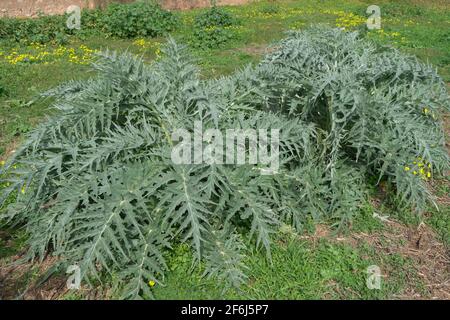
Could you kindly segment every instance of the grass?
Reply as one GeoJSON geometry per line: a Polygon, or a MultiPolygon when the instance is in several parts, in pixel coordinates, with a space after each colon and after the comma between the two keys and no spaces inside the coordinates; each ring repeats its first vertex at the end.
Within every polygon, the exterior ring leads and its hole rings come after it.
{"type": "Polygon", "coordinates": [[[274,246],[271,262],[267,261],[264,255],[259,252],[251,252],[247,262],[250,272],[250,278],[247,285],[238,291],[232,290],[224,290],[221,284],[211,279],[205,279],[201,277],[201,268],[196,269],[192,275],[190,269],[189,255],[185,249],[177,249],[177,254],[171,262],[173,270],[167,278],[165,286],[157,286],[154,291],[156,298],[161,299],[309,299],[373,299],[390,297],[394,294],[400,292],[406,286],[404,275],[407,271],[409,262],[398,255],[393,255],[384,261],[369,247],[356,248],[345,244],[338,244],[325,240],[319,240],[314,244],[308,241],[288,238],[281,240],[274,246]],[[367,268],[372,265],[378,265],[382,268],[391,268],[395,266],[396,274],[382,281],[381,290],[371,290],[366,287],[367,268]]]}
{"type": "MultiPolygon", "coordinates": [[[[201,264],[192,270],[189,249],[183,245],[172,251],[169,265],[171,270],[163,285],[158,284],[153,288],[157,299],[213,299],[217,298],[254,299],[319,299],[323,298],[374,299],[401,297],[413,292],[429,296],[422,278],[418,277],[416,262],[401,251],[389,251],[391,244],[388,236],[382,236],[392,231],[379,217],[400,220],[403,225],[417,227],[423,221],[434,229],[439,238],[448,246],[450,242],[450,213],[448,203],[432,209],[422,218],[406,210],[400,212],[393,207],[379,207],[369,202],[361,205],[361,214],[357,216],[343,236],[347,240],[339,241],[340,235],[321,237],[313,229],[303,235],[281,233],[273,247],[273,259],[270,263],[261,252],[251,251],[247,260],[249,280],[247,285],[239,290],[224,289],[222,284],[213,279],[203,279],[201,264]],[[369,290],[366,285],[367,269],[371,264],[379,266],[383,274],[381,290],[369,290]],[[362,237],[362,241],[346,241],[356,236],[362,237]],[[375,247],[370,237],[376,237],[379,247],[375,247]]],[[[296,0],[292,1],[257,2],[244,6],[228,8],[240,21],[232,40],[222,47],[207,50],[196,48],[192,49],[206,79],[231,73],[249,63],[257,63],[267,47],[283,37],[284,31],[295,28],[304,28],[313,23],[327,23],[335,26],[342,18],[349,23],[366,17],[365,11],[371,1],[356,0],[344,1],[329,1],[296,0]]],[[[89,66],[72,63],[65,59],[47,64],[11,64],[2,59],[0,54],[0,160],[4,160],[29,130],[51,112],[48,108],[51,102],[35,99],[37,94],[70,79],[82,79],[90,76],[89,66]]],[[[436,66],[445,81],[450,82],[450,39],[447,31],[450,26],[450,6],[444,1],[389,1],[385,0],[376,2],[381,7],[382,25],[384,32],[371,31],[368,36],[380,43],[394,46],[436,66]]],[[[144,39],[149,47],[143,48],[135,44],[133,40],[107,39],[98,35],[92,35],[82,40],[73,38],[68,46],[77,48],[83,45],[96,50],[108,49],[121,51],[126,50],[142,55],[149,63],[157,57],[157,47],[164,39],[144,39]]],[[[0,230],[0,266],[24,249],[23,245],[26,234],[20,230],[0,230]]],[[[172,36],[186,43],[191,43],[194,17],[206,9],[177,12],[184,24],[172,36]]],[[[449,195],[449,185],[447,176],[436,190],[437,197],[449,195]]],[[[0,52],[9,52],[19,46],[0,40],[0,52]]],[[[60,297],[66,299],[85,299],[83,293],[71,292],[60,297]]],[[[25,273],[23,283],[29,283],[30,275],[25,273]]],[[[398,241],[408,241],[405,236],[398,241]]]]}

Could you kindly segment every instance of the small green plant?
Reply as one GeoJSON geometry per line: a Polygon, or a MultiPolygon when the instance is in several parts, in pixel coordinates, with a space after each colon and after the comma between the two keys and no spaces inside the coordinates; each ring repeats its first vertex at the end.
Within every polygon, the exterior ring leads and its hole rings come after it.
{"type": "Polygon", "coordinates": [[[195,47],[209,49],[223,46],[225,44],[235,37],[231,27],[237,23],[236,19],[228,12],[224,9],[213,5],[210,9],[196,17],[194,24],[193,37],[191,40],[191,44],[195,47]]]}
{"type": "Polygon", "coordinates": [[[13,128],[14,135],[18,136],[24,134],[28,132],[32,129],[31,125],[30,125],[26,123],[22,123],[20,122],[14,127],[13,128]]]}
{"type": "Polygon", "coordinates": [[[227,28],[219,27],[210,27],[206,28],[194,29],[193,37],[189,43],[194,47],[205,49],[210,49],[220,47],[224,45],[234,38],[235,36],[232,30],[227,28]]]}
{"type": "Polygon", "coordinates": [[[113,3],[104,10],[83,10],[82,15],[82,28],[79,30],[66,28],[67,15],[44,15],[34,19],[0,18],[0,38],[20,42],[48,43],[53,42],[59,44],[66,44],[70,35],[76,35],[82,37],[94,33],[99,33],[104,32],[111,36],[122,38],[131,38],[139,36],[148,37],[153,37],[163,35],[168,32],[174,30],[177,24],[177,18],[170,12],[162,9],[158,4],[151,2],[135,2],[137,3],[123,4],[113,3]]]}
{"type": "Polygon", "coordinates": [[[6,39],[18,42],[31,42],[42,43],[53,42],[61,44],[65,43],[67,40],[67,35],[74,33],[66,27],[66,21],[67,17],[64,15],[56,15],[54,16],[41,16],[35,19],[0,18],[0,37],[6,39]]]}
{"type": "Polygon", "coordinates": [[[267,14],[271,15],[276,14],[280,12],[280,8],[278,4],[274,3],[268,3],[261,8],[261,12],[267,14]]]}
{"type": "Polygon", "coordinates": [[[121,38],[148,37],[154,37],[163,35],[168,32],[174,30],[177,24],[177,19],[171,12],[164,10],[158,5],[151,2],[135,2],[128,4],[110,4],[107,8],[100,16],[100,24],[105,32],[113,36],[121,38]]]}

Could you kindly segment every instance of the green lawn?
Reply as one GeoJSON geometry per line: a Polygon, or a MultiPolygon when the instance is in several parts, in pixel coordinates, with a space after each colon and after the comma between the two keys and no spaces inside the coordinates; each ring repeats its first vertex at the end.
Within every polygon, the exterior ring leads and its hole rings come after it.
{"type": "MultiPolygon", "coordinates": [[[[373,199],[361,205],[361,214],[353,223],[351,228],[335,235],[329,226],[320,226],[328,232],[322,234],[311,225],[305,234],[295,234],[289,229],[281,230],[273,247],[272,261],[268,261],[262,252],[252,251],[246,261],[249,268],[247,284],[239,290],[224,288],[222,283],[202,277],[202,265],[197,266],[192,270],[189,249],[183,246],[175,248],[169,261],[171,271],[163,283],[153,287],[157,299],[212,299],[216,298],[257,299],[308,299],[335,298],[358,299],[446,296],[441,289],[435,289],[428,276],[422,276],[425,261],[416,258],[410,249],[424,233],[430,244],[436,241],[444,244],[440,251],[435,252],[437,258],[450,243],[450,212],[448,201],[440,202],[439,209],[432,207],[426,216],[418,217],[408,212],[397,212],[393,207],[376,205],[377,190],[372,190],[373,199]],[[366,285],[367,266],[378,265],[383,273],[381,290],[369,290],[366,285]],[[384,222],[378,216],[385,216],[400,223],[384,222]],[[427,227],[422,229],[422,221],[427,227]]],[[[287,1],[258,2],[243,6],[226,8],[241,22],[232,31],[234,38],[220,48],[206,49],[193,48],[192,53],[197,59],[205,78],[219,77],[251,63],[257,63],[267,48],[277,40],[289,29],[305,28],[314,23],[337,24],[364,30],[361,21],[365,21],[367,8],[373,1],[322,1],[299,0],[287,1]]],[[[35,47],[0,41],[0,160],[4,160],[33,126],[52,112],[49,108],[51,101],[36,99],[37,94],[68,80],[85,78],[91,75],[88,65],[70,62],[70,54],[62,55],[46,63],[12,63],[5,57],[12,52],[34,52],[35,47]]],[[[377,1],[381,8],[382,31],[369,31],[367,37],[381,43],[394,46],[436,66],[446,82],[450,81],[450,5],[444,1],[377,1]]],[[[142,55],[150,64],[158,55],[159,46],[165,39],[144,39],[140,44],[134,40],[106,39],[100,35],[92,35],[82,39],[72,39],[65,47],[83,51],[82,46],[95,50],[109,49],[121,51],[126,50],[142,55]]],[[[2,265],[7,264],[16,253],[21,252],[24,235],[20,230],[2,230],[0,234],[0,278],[2,265]]],[[[192,43],[193,18],[205,9],[177,12],[183,23],[172,36],[181,42],[192,43]]],[[[39,278],[39,271],[16,276],[20,292],[39,278]]],[[[435,188],[438,197],[449,197],[449,177],[436,181],[435,188]]],[[[65,293],[59,298],[76,299],[89,297],[86,291],[65,293]]],[[[435,271],[439,273],[436,279],[449,279],[445,269],[437,265],[435,271]]],[[[105,279],[103,286],[115,286],[114,275],[105,279]]],[[[49,45],[40,51],[56,52],[58,45],[49,45]]],[[[422,251],[420,257],[431,257],[425,255],[426,246],[419,245],[415,250],[422,251]]]]}

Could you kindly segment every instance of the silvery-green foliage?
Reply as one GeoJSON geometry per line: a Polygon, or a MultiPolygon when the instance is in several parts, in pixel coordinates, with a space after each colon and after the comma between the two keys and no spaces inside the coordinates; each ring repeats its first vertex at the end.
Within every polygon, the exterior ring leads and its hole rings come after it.
{"type": "Polygon", "coordinates": [[[149,281],[161,282],[167,269],[166,254],[174,244],[190,243],[196,261],[205,263],[205,275],[217,277],[236,287],[246,280],[243,258],[245,251],[242,238],[249,236],[270,255],[270,239],[282,223],[290,224],[300,231],[307,219],[329,219],[343,226],[358,211],[368,176],[374,175],[395,185],[404,202],[416,208],[422,208],[428,195],[424,182],[419,177],[404,171],[404,165],[419,155],[432,165],[436,173],[448,166],[439,114],[442,108],[449,108],[445,86],[432,68],[394,50],[378,47],[358,38],[358,34],[329,29],[313,29],[308,31],[290,33],[258,66],[250,66],[231,76],[213,80],[202,80],[185,47],[170,39],[164,50],[165,58],[149,66],[130,54],[104,53],[94,65],[98,76],[88,81],[70,82],[46,93],[55,99],[54,107],[60,112],[35,129],[2,170],[2,180],[8,184],[0,201],[17,194],[17,199],[1,217],[7,222],[23,225],[30,235],[27,259],[42,259],[49,250],[66,262],[80,266],[83,280],[89,282],[106,272],[115,273],[124,284],[123,298],[152,297],[149,281]],[[271,175],[261,175],[262,165],[199,164],[176,165],[171,161],[172,131],[183,127],[193,132],[195,121],[201,121],[204,129],[280,129],[280,169],[271,175]],[[421,111],[426,106],[437,117],[433,118],[421,111]]]}
{"type": "Polygon", "coordinates": [[[441,111],[450,109],[449,97],[445,84],[431,65],[421,63],[414,57],[406,55],[392,48],[378,46],[360,37],[356,32],[351,33],[320,27],[303,31],[291,32],[287,38],[276,45],[271,53],[255,68],[248,68],[233,77],[233,84],[249,94],[242,97],[242,102],[264,110],[282,113],[290,118],[298,118],[308,123],[314,123],[326,136],[322,142],[325,149],[325,164],[333,177],[339,161],[343,160],[355,167],[363,167],[366,174],[374,175],[396,185],[397,193],[404,202],[421,211],[429,195],[423,177],[404,170],[405,166],[409,166],[418,158],[432,167],[435,174],[442,173],[449,166],[448,155],[445,148],[441,111]]]}

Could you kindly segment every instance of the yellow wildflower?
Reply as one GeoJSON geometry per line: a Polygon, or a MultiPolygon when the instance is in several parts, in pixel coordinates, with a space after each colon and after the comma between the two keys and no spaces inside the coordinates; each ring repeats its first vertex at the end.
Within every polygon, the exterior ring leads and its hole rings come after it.
{"type": "Polygon", "coordinates": [[[154,287],[156,285],[155,281],[151,280],[149,282],[149,286],[152,287],[154,287]]]}

